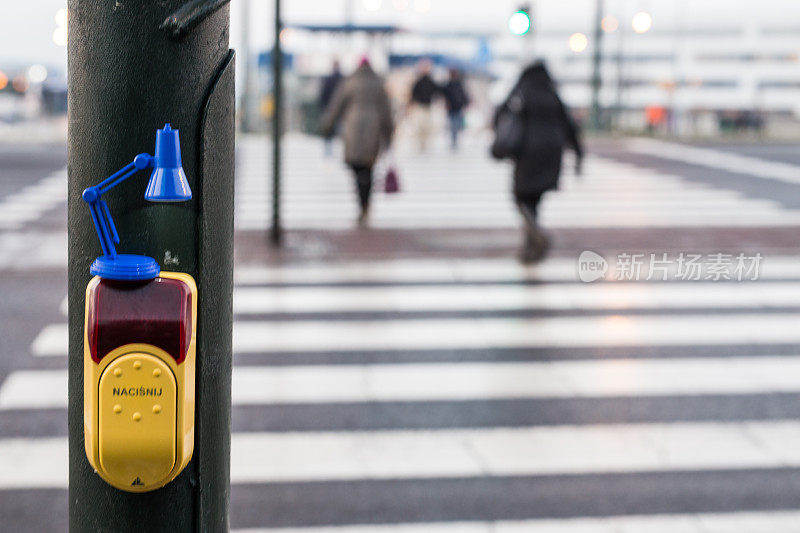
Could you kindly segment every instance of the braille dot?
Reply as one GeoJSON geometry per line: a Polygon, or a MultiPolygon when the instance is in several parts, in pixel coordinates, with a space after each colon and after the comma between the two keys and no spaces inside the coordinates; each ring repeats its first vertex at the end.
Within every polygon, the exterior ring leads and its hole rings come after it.
{"type": "Polygon", "coordinates": [[[114,375],[117,377],[123,376],[122,375],[122,370],[118,368],[117,367],[114,371],[114,375]]]}
{"type": "Polygon", "coordinates": [[[113,411],[118,414],[122,412],[122,406],[118,404],[117,404],[113,406],[113,411]]]}
{"type": "Polygon", "coordinates": [[[137,360],[138,361],[134,361],[133,366],[133,368],[137,370],[141,368],[142,367],[142,363],[141,362],[137,360]]]}
{"type": "Polygon", "coordinates": [[[157,404],[155,404],[152,409],[153,413],[158,414],[161,412],[161,406],[157,404]]]}
{"type": "Polygon", "coordinates": [[[153,370],[153,376],[155,377],[159,377],[161,374],[161,370],[157,368],[153,370]]]}
{"type": "Polygon", "coordinates": [[[132,417],[134,421],[138,422],[139,421],[140,421],[142,417],[141,413],[137,412],[135,413],[134,413],[132,417]]]}

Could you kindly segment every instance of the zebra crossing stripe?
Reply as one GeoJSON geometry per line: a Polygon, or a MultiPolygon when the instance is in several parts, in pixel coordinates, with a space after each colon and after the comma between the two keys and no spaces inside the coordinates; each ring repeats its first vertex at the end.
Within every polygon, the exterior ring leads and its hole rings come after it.
{"type": "Polygon", "coordinates": [[[622,282],[594,285],[482,286],[350,287],[241,287],[234,290],[234,312],[238,314],[370,311],[491,311],[524,309],[565,310],[587,309],[609,311],[621,311],[629,309],[785,307],[800,306],[800,283],[746,284],[714,283],[652,284],[633,282],[622,282]]]}
{"type": "MultiPolygon", "coordinates": [[[[654,397],[674,395],[744,395],[778,393],[800,393],[800,356],[759,356],[755,357],[589,360],[511,363],[438,363],[370,365],[235,366],[233,372],[232,399],[234,405],[268,405],[412,401],[416,402],[540,398],[563,398],[654,397]]],[[[65,370],[19,370],[11,373],[0,387],[0,410],[22,410],[67,407],[67,375],[65,370]]]]}
{"type": "MultiPolygon", "coordinates": [[[[551,257],[539,264],[524,266],[510,259],[414,259],[380,260],[365,262],[330,262],[323,265],[317,264],[296,263],[289,266],[237,265],[234,272],[236,285],[285,284],[387,283],[425,283],[446,282],[477,283],[497,283],[539,281],[543,282],[578,281],[577,269],[578,265],[577,257],[551,257]]],[[[800,279],[800,258],[793,256],[768,255],[762,262],[759,274],[759,279],[800,279]]],[[[668,272],[670,278],[675,278],[676,271],[674,267],[668,272]]],[[[615,258],[611,255],[605,258],[610,262],[615,258]]]]}
{"type": "Polygon", "coordinates": [[[796,165],[706,148],[702,148],[652,139],[631,139],[626,144],[626,148],[632,152],[650,155],[728,171],[738,173],[795,184],[800,184],[800,166],[796,165]]]}
{"type": "Polygon", "coordinates": [[[66,268],[67,260],[67,231],[62,231],[50,233],[34,231],[14,231],[12,232],[0,232],[0,269],[28,271],[32,268],[66,268]]]}
{"type": "Polygon", "coordinates": [[[673,515],[660,515],[522,520],[503,520],[488,522],[441,522],[410,524],[381,524],[287,528],[259,528],[233,529],[232,533],[532,533],[682,533],[760,533],[766,531],[774,533],[794,533],[800,520],[800,512],[793,511],[704,513],[673,515]]]}
{"type": "Polygon", "coordinates": [[[28,186],[23,189],[4,198],[0,203],[0,229],[12,230],[19,229],[23,224],[40,218],[43,213],[66,201],[67,197],[67,184],[66,169],[61,169],[44,178],[38,182],[28,186]]]}
{"type": "Polygon", "coordinates": [[[50,356],[65,356],[67,352],[68,334],[68,329],[66,324],[51,324],[43,328],[34,340],[31,346],[31,353],[35,356],[45,357],[50,356]]]}
{"type": "MultiPolygon", "coordinates": [[[[256,320],[235,322],[233,332],[233,353],[243,354],[250,353],[410,350],[461,349],[484,348],[488,349],[527,348],[665,346],[713,345],[720,346],[785,344],[800,343],[800,331],[795,326],[800,318],[800,313],[771,313],[767,316],[754,313],[732,313],[728,314],[640,315],[612,315],[577,317],[405,319],[329,321],[295,320],[256,320]]],[[[47,326],[34,342],[34,354],[41,356],[67,356],[67,326],[62,324],[47,326]]]]}
{"type": "Polygon", "coordinates": [[[637,533],[645,531],[651,533],[757,533],[768,531],[775,533],[794,533],[800,520],[800,511],[775,511],[768,512],[700,513],[695,514],[622,516],[581,518],[522,520],[501,520],[489,522],[431,522],[415,524],[378,524],[339,526],[235,529],[231,533],[533,533],[637,533]]]}
{"type": "MultiPolygon", "coordinates": [[[[463,430],[281,433],[233,433],[231,443],[231,482],[237,484],[378,479],[424,479],[481,476],[516,476],[588,474],[771,468],[800,467],[800,451],[796,446],[800,433],[800,422],[748,422],[744,423],[692,423],[565,426],[463,430]],[[269,460],[253,461],[254,456],[269,460]]],[[[67,438],[0,440],[0,489],[21,488],[63,488],[67,486],[67,438]]]]}
{"type": "Polygon", "coordinates": [[[596,317],[443,319],[439,320],[412,319],[374,321],[250,321],[234,323],[234,353],[260,353],[321,351],[466,349],[475,348],[613,347],[638,346],[739,345],[800,343],[800,330],[796,326],[800,318],[800,313],[775,313],[767,316],[755,313],[720,315],[701,314],[632,316],[614,315],[596,317]]]}

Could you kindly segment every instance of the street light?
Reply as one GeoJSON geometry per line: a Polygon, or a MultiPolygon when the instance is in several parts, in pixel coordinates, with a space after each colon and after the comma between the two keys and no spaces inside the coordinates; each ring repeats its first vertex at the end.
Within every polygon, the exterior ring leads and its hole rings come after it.
{"type": "Polygon", "coordinates": [[[509,17],[508,24],[509,31],[514,35],[518,36],[522,36],[526,34],[530,31],[532,25],[530,15],[527,7],[522,7],[517,11],[515,12],[509,17]]]}
{"type": "Polygon", "coordinates": [[[649,13],[645,12],[639,12],[634,15],[632,19],[631,25],[633,30],[637,33],[645,33],[651,29],[653,21],[652,17],[649,13]]]}

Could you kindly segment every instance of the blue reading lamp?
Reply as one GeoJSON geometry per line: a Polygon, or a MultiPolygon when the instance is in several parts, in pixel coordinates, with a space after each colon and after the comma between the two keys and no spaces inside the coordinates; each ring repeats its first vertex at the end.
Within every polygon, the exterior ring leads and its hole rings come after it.
{"type": "Polygon", "coordinates": [[[145,153],[137,155],[133,161],[95,186],[85,189],[82,194],[83,200],[88,203],[91,215],[102,247],[103,255],[97,258],[91,266],[90,273],[105,279],[132,281],[154,279],[160,274],[160,267],[154,258],[141,255],[117,254],[114,244],[119,244],[120,240],[108,207],[101,196],[141,170],[153,168],[145,193],[145,199],[154,202],[181,202],[191,199],[192,194],[182,166],[178,130],[174,130],[167,123],[163,129],[157,130],[155,150],[155,156],[145,153]]]}

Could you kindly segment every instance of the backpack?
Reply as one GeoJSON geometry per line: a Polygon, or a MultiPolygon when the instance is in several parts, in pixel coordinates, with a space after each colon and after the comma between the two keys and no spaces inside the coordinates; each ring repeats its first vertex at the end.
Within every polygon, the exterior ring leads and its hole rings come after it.
{"type": "Polygon", "coordinates": [[[505,104],[498,109],[495,120],[495,138],[491,148],[491,155],[496,159],[517,159],[521,153],[523,147],[525,131],[524,108],[524,101],[519,93],[513,93],[505,104]]]}

